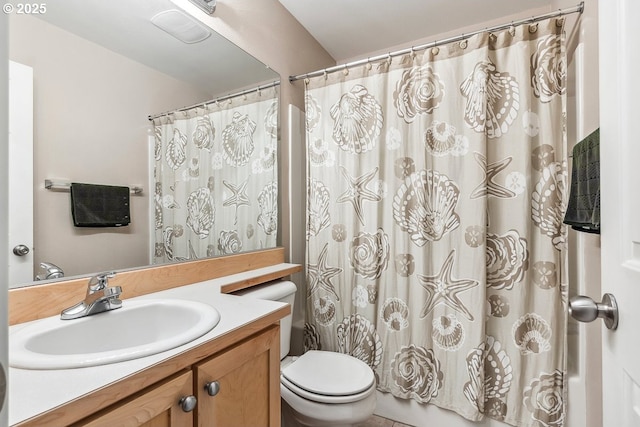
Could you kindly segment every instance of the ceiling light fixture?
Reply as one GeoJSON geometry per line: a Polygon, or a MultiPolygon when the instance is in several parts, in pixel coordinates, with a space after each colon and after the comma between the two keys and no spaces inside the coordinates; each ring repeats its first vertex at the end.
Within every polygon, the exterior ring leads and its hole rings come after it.
{"type": "Polygon", "coordinates": [[[191,44],[203,41],[211,35],[211,31],[202,24],[194,19],[189,15],[177,9],[171,9],[157,14],[150,19],[152,23],[161,29],[184,43],[191,44]]]}
{"type": "Polygon", "coordinates": [[[191,2],[207,13],[211,15],[215,11],[216,5],[216,0],[190,0],[191,2]]]}

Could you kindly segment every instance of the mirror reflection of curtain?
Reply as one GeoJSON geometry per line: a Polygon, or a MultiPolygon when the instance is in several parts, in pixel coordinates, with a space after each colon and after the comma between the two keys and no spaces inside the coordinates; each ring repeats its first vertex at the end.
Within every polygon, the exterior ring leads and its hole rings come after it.
{"type": "Polygon", "coordinates": [[[155,204],[154,263],[190,260],[276,246],[277,232],[277,165],[278,87],[259,91],[154,119],[155,144],[154,157],[155,204]]]}
{"type": "Polygon", "coordinates": [[[307,211],[307,299],[305,348],[339,351],[360,358],[374,369],[380,390],[398,397],[441,406],[474,421],[488,417],[519,426],[563,426],[565,414],[566,346],[566,229],[561,222],[566,205],[567,164],[565,99],[566,59],[562,22],[554,19],[490,34],[486,33],[424,52],[308,80],[306,98],[308,198],[307,211]]]}

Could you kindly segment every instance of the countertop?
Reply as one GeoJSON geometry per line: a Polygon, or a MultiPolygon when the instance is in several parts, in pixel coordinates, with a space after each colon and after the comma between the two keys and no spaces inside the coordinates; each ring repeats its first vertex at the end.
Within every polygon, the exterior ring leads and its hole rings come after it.
{"type": "MultiPolygon", "coordinates": [[[[180,299],[197,301],[209,304],[219,311],[221,319],[217,326],[206,334],[189,343],[167,351],[139,359],[94,367],[57,370],[32,370],[9,368],[8,404],[9,408],[9,425],[14,425],[78,398],[180,354],[192,348],[218,338],[279,310],[287,304],[273,301],[259,300],[251,298],[220,293],[221,287],[241,276],[237,274],[220,278],[124,300],[123,307],[128,301],[137,300],[162,299],[180,299]]],[[[28,322],[9,327],[10,336],[14,331],[34,322],[28,322]]],[[[241,275],[250,276],[250,271],[241,275]]]]}

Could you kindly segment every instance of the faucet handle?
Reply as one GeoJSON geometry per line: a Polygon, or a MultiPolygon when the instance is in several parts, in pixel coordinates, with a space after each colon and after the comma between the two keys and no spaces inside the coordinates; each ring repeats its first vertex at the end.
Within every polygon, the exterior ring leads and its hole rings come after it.
{"type": "Polygon", "coordinates": [[[103,272],[105,273],[100,273],[94,276],[89,280],[88,285],[88,292],[95,292],[103,289],[107,287],[108,283],[108,279],[115,277],[116,273],[114,272],[103,272]]]}

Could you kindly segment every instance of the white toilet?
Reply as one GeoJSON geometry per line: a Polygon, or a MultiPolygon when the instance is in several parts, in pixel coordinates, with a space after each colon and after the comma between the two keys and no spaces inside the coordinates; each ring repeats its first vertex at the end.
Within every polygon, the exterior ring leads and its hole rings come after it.
{"type": "MultiPolygon", "coordinates": [[[[291,314],[281,321],[281,389],[283,422],[283,427],[296,426],[331,427],[348,426],[365,421],[372,415],[376,405],[376,384],[373,371],[367,364],[356,358],[345,354],[325,351],[310,351],[299,357],[289,357],[292,318],[291,314]]],[[[235,293],[256,298],[290,303],[293,311],[296,288],[295,284],[289,281],[276,281],[235,293]]]]}

